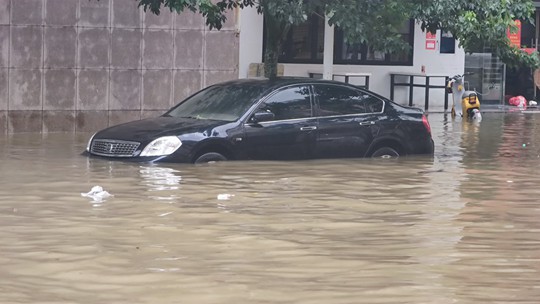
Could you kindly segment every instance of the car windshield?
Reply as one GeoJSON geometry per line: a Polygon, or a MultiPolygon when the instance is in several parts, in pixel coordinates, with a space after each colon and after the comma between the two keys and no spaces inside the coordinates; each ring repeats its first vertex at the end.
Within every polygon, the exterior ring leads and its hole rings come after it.
{"type": "Polygon", "coordinates": [[[218,85],[212,86],[195,94],[178,105],[165,114],[165,116],[200,119],[218,120],[227,121],[236,121],[243,115],[258,98],[263,91],[262,87],[255,84],[238,83],[240,84],[234,84],[218,85]]]}

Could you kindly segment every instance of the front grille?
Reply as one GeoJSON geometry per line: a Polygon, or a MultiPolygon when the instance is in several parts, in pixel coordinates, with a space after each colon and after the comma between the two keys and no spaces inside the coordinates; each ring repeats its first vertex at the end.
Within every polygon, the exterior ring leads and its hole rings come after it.
{"type": "Polygon", "coordinates": [[[94,139],[91,146],[90,152],[97,155],[113,157],[133,157],[135,152],[141,143],[135,142],[116,140],[110,140],[94,139]]]}

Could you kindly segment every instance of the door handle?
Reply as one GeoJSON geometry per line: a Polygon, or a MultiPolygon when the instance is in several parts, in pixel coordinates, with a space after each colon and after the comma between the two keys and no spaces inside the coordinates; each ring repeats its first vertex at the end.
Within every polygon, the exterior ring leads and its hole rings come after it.
{"type": "Polygon", "coordinates": [[[300,130],[302,131],[306,131],[315,130],[318,128],[315,126],[309,126],[305,127],[301,127],[300,130]]]}
{"type": "Polygon", "coordinates": [[[369,121],[367,122],[360,122],[359,125],[362,126],[374,125],[376,123],[373,121],[369,121]]]}

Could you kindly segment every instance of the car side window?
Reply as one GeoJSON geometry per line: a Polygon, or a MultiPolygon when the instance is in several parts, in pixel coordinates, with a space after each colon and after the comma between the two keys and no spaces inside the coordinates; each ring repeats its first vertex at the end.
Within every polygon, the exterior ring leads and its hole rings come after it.
{"type": "Polygon", "coordinates": [[[365,92],[343,86],[333,85],[315,85],[315,93],[318,99],[320,116],[331,116],[368,113],[381,112],[383,107],[383,101],[376,97],[365,92]]]}
{"type": "Polygon", "coordinates": [[[384,101],[377,97],[369,94],[365,94],[363,99],[365,104],[366,113],[380,113],[383,111],[384,101]]]}
{"type": "Polygon", "coordinates": [[[274,94],[264,101],[259,110],[272,112],[275,116],[274,120],[282,120],[304,118],[312,117],[312,110],[310,92],[308,86],[295,87],[287,88],[274,94]]]}

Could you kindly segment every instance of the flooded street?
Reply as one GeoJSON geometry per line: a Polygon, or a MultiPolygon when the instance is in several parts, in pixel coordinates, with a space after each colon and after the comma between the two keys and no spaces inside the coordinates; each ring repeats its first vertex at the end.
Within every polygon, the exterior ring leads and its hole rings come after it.
{"type": "Polygon", "coordinates": [[[358,303],[539,303],[540,293],[540,114],[486,113],[481,124],[453,121],[444,114],[429,114],[436,147],[434,157],[408,157],[395,160],[350,159],[291,162],[226,162],[199,166],[180,164],[145,164],[110,162],[81,156],[90,134],[16,134],[0,138],[0,303],[274,303],[317,304],[358,303]],[[102,202],[80,196],[98,184],[114,196],[102,202]]]}

